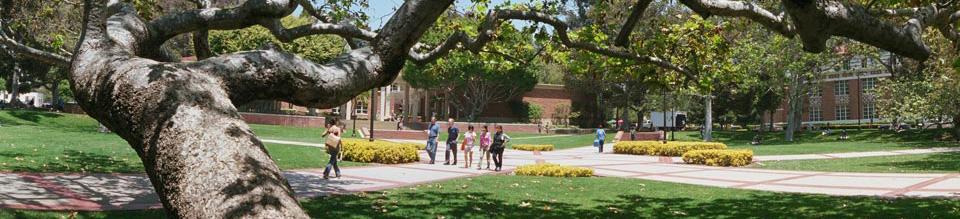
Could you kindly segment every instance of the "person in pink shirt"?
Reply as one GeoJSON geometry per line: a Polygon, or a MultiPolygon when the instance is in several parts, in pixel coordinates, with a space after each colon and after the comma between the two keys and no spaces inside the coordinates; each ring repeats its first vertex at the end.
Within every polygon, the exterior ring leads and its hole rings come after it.
{"type": "Polygon", "coordinates": [[[465,166],[462,168],[470,168],[472,164],[472,160],[475,144],[476,134],[474,131],[474,125],[468,125],[468,131],[464,135],[464,139],[461,145],[461,150],[464,155],[465,166]]]}
{"type": "Polygon", "coordinates": [[[480,136],[480,153],[481,157],[478,160],[478,170],[482,170],[482,164],[485,156],[487,163],[487,168],[489,171],[490,167],[491,158],[489,148],[492,143],[492,138],[490,132],[489,134],[488,126],[483,126],[482,132],[480,136]]]}

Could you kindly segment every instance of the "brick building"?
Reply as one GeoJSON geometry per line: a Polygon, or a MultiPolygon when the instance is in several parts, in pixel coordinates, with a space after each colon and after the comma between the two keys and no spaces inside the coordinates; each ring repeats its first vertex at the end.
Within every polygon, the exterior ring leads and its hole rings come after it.
{"type": "MultiPolygon", "coordinates": [[[[461,117],[450,102],[445,100],[447,94],[413,88],[399,78],[394,84],[376,90],[373,99],[369,96],[359,97],[333,109],[311,109],[280,101],[258,101],[239,107],[241,111],[259,113],[300,115],[339,116],[343,118],[356,118],[365,120],[370,118],[370,107],[374,108],[374,119],[381,121],[394,121],[403,117],[410,121],[424,121],[432,115],[436,115],[441,118],[450,117],[456,118],[461,117]],[[371,99],[374,103],[371,107],[369,103],[371,99]]],[[[521,101],[541,106],[543,110],[542,120],[546,121],[554,117],[558,107],[569,107],[574,99],[571,91],[566,89],[561,85],[538,84],[530,91],[516,97],[514,101],[521,101]]],[[[478,120],[488,122],[516,122],[520,116],[514,114],[508,100],[488,105],[478,120]]]]}
{"type": "MultiPolygon", "coordinates": [[[[872,59],[857,57],[828,69],[821,69],[821,78],[816,81],[816,85],[808,92],[802,104],[803,108],[800,120],[805,124],[855,124],[859,123],[866,124],[880,121],[876,108],[876,95],[870,91],[877,85],[878,79],[892,76],[884,66],[872,59]]],[[[773,116],[773,123],[783,123],[787,122],[788,107],[787,100],[784,101],[773,116]]],[[[883,52],[880,60],[891,60],[889,53],[883,52]]],[[[766,115],[763,120],[770,123],[770,116],[766,115]]]]}

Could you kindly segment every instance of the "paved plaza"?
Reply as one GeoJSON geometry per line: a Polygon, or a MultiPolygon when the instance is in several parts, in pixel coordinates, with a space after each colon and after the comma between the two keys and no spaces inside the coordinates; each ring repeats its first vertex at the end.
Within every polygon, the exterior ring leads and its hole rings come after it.
{"type": "MultiPolygon", "coordinates": [[[[329,194],[337,194],[380,190],[486,174],[507,174],[520,165],[544,162],[593,168],[597,176],[632,178],[720,187],[782,192],[813,193],[835,195],[904,196],[957,196],[960,192],[960,174],[897,174],[785,171],[744,168],[712,167],[677,163],[678,158],[597,153],[592,146],[548,152],[537,152],[506,150],[504,172],[460,168],[462,166],[431,165],[420,163],[397,165],[379,165],[345,168],[341,179],[322,180],[322,169],[309,169],[283,172],[299,197],[306,198],[329,194]]],[[[37,210],[125,210],[162,208],[147,177],[142,174],[78,174],[0,173],[0,208],[32,209],[37,210]]],[[[813,155],[757,156],[757,160],[828,159],[836,158],[948,152],[956,149],[936,148],[900,151],[832,154],[827,156],[813,155]]],[[[313,146],[323,146],[318,144],[284,141],[264,140],[264,142],[313,146]]],[[[422,160],[426,160],[426,154],[421,151],[422,160]]]]}

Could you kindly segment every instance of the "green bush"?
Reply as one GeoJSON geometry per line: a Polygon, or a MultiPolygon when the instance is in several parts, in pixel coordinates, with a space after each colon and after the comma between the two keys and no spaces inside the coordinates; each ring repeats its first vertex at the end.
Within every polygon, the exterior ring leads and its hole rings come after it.
{"type": "Polygon", "coordinates": [[[379,141],[370,142],[366,140],[342,140],[342,147],[343,159],[349,161],[369,163],[395,164],[416,162],[419,161],[418,149],[423,147],[417,144],[398,143],[383,141],[379,141]]]}
{"type": "Polygon", "coordinates": [[[532,151],[552,151],[555,149],[554,145],[547,144],[543,145],[525,144],[517,144],[512,146],[512,148],[517,150],[532,151]]]}
{"type": "Polygon", "coordinates": [[[692,164],[701,164],[711,166],[745,166],[750,164],[753,159],[753,152],[749,150],[737,150],[715,149],[710,149],[708,150],[694,150],[684,153],[682,157],[685,163],[692,164]]]}
{"type": "Polygon", "coordinates": [[[527,102],[523,101],[515,100],[513,101],[509,101],[508,103],[513,114],[520,116],[519,121],[526,123],[534,123],[538,122],[542,119],[543,113],[543,107],[537,104],[527,102]]]}
{"type": "Polygon", "coordinates": [[[527,165],[520,166],[514,171],[516,175],[535,176],[565,177],[588,177],[593,176],[593,169],[590,168],[580,167],[563,166],[556,164],[533,164],[527,165]]]}
{"type": "Polygon", "coordinates": [[[712,142],[669,142],[665,143],[658,141],[621,141],[614,144],[614,153],[621,154],[649,155],[660,156],[680,156],[689,151],[693,150],[716,149],[727,149],[726,145],[722,143],[712,142]]]}

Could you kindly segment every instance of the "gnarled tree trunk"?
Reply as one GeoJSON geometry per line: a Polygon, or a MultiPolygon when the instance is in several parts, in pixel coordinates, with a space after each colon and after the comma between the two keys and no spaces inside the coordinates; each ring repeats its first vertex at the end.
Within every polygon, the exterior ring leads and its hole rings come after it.
{"type": "MultiPolygon", "coordinates": [[[[252,51],[215,57],[192,63],[165,63],[141,57],[157,52],[156,36],[171,36],[192,31],[182,25],[195,25],[191,19],[212,19],[206,15],[176,14],[177,19],[163,20],[167,24],[147,23],[138,17],[130,5],[99,0],[86,0],[85,26],[71,66],[71,85],[78,101],[85,111],[126,140],[137,152],[165,208],[171,216],[181,218],[306,218],[290,187],[260,141],[242,119],[235,106],[259,99],[276,99],[313,107],[331,107],[339,105],[363,91],[392,81],[401,68],[408,50],[449,5],[451,1],[407,1],[373,41],[371,47],[356,49],[340,56],[327,64],[315,64],[294,55],[272,50],[252,51]]],[[[234,13],[238,16],[266,16],[277,19],[290,13],[295,5],[286,1],[264,1],[252,0],[245,3],[242,10],[220,9],[216,13],[234,13]]],[[[244,24],[231,24],[227,21],[193,21],[215,26],[212,22],[223,22],[227,26],[244,24]]]]}

